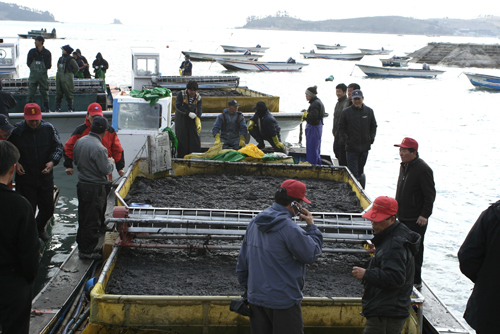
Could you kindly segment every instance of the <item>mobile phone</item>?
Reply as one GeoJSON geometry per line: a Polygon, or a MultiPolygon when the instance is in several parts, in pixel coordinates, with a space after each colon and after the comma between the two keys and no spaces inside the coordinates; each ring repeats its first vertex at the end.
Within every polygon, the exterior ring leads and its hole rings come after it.
{"type": "Polygon", "coordinates": [[[294,202],[291,203],[292,207],[295,207],[297,210],[297,215],[296,213],[297,217],[299,214],[304,214],[304,212],[298,203],[294,201],[294,202]]]}

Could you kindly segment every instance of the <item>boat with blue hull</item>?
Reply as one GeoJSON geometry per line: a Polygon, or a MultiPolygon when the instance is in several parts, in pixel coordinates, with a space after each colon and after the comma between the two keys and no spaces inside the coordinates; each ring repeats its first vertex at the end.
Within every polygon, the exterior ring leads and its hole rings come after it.
{"type": "Polygon", "coordinates": [[[402,78],[406,77],[423,78],[434,78],[438,75],[442,74],[446,71],[434,70],[430,70],[406,68],[379,67],[366,65],[356,64],[367,76],[374,77],[402,78]]]}
{"type": "Polygon", "coordinates": [[[482,74],[474,73],[468,73],[464,72],[464,73],[468,78],[470,80],[471,84],[477,87],[483,88],[490,89],[500,90],[500,77],[496,76],[482,74]]]}

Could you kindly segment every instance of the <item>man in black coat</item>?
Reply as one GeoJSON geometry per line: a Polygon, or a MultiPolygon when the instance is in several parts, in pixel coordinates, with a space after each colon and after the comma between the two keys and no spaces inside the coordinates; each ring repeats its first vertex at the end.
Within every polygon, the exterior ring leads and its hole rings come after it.
{"type": "Polygon", "coordinates": [[[400,147],[399,154],[402,161],[397,185],[396,198],[399,204],[399,208],[397,216],[398,220],[407,226],[413,231],[419,233],[421,237],[419,251],[415,258],[415,274],[414,283],[419,290],[421,286],[421,270],[423,261],[424,241],[424,237],[427,227],[428,219],[432,213],[433,205],[435,199],[436,193],[432,169],[418,156],[418,143],[413,139],[408,137],[403,139],[402,143],[393,146],[400,147]]]}
{"type": "Polygon", "coordinates": [[[33,283],[38,271],[39,257],[39,241],[32,206],[24,197],[10,189],[8,185],[11,181],[20,155],[16,147],[8,141],[0,141],[0,210],[1,216],[0,225],[0,280],[0,326],[3,334],[28,334],[29,330],[31,307],[33,283]]]}
{"type": "Polygon", "coordinates": [[[418,249],[420,236],[396,220],[396,213],[398,209],[398,204],[395,199],[384,196],[380,196],[375,200],[371,209],[363,215],[363,218],[369,219],[372,223],[374,234],[372,241],[375,248],[375,252],[366,269],[358,267],[353,267],[353,276],[363,282],[364,286],[362,301],[362,314],[366,319],[366,325],[363,334],[400,334],[407,318],[410,314],[411,295],[413,287],[414,265],[414,257],[418,249]]]}
{"type": "Polygon", "coordinates": [[[5,115],[8,119],[9,115],[8,109],[13,109],[16,105],[17,103],[13,97],[11,93],[5,92],[2,89],[2,81],[0,78],[0,114],[1,114],[5,115]]]}
{"type": "Polygon", "coordinates": [[[202,98],[198,92],[198,82],[191,80],[186,84],[186,89],[179,92],[176,98],[175,127],[175,134],[178,139],[178,143],[177,154],[179,158],[184,158],[184,156],[192,153],[193,152],[200,152],[201,148],[201,144],[199,134],[201,130],[202,102],[202,98]]]}
{"type": "Polygon", "coordinates": [[[499,309],[498,304],[500,297],[500,285],[497,278],[500,277],[500,254],[498,251],[498,245],[500,245],[500,201],[497,201],[481,214],[467,236],[458,253],[458,257],[462,273],[470,279],[475,285],[467,304],[466,310],[464,314],[464,318],[471,327],[475,329],[477,334],[496,333],[498,330],[498,323],[497,318],[499,309]]]}

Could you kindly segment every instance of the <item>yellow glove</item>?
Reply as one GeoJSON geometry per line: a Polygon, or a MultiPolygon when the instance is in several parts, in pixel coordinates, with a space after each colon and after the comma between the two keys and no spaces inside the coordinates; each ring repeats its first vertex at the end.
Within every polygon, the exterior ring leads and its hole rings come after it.
{"type": "Polygon", "coordinates": [[[197,117],[196,116],[195,121],[197,132],[198,135],[201,131],[201,121],[199,117],[197,117]]]}
{"type": "Polygon", "coordinates": [[[239,145],[240,147],[244,147],[245,145],[245,136],[241,135],[240,134],[240,138],[239,145]]]}
{"type": "Polygon", "coordinates": [[[221,143],[220,138],[220,134],[216,134],[215,137],[214,147],[215,146],[220,145],[221,143]]]}
{"type": "Polygon", "coordinates": [[[278,147],[280,149],[284,150],[284,148],[285,148],[283,144],[279,141],[278,136],[274,136],[273,138],[272,136],[273,141],[277,148],[278,147]]]}
{"type": "Polygon", "coordinates": [[[252,130],[254,126],[254,124],[255,124],[253,120],[250,120],[247,127],[248,130],[252,130]]]}
{"type": "Polygon", "coordinates": [[[182,70],[180,68],[179,71],[180,76],[182,76],[182,70]]]}
{"type": "Polygon", "coordinates": [[[309,112],[305,111],[302,116],[302,121],[306,120],[308,115],[308,113],[309,112]]]}

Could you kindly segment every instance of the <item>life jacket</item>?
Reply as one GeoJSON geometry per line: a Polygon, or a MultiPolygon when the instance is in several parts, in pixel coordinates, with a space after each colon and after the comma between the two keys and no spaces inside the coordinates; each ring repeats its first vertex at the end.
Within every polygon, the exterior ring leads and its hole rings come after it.
{"type": "MultiPolygon", "coordinates": [[[[226,129],[226,125],[227,123],[224,111],[222,114],[223,123],[222,128],[223,131],[227,130],[226,129]]],[[[243,114],[242,113],[238,113],[237,116],[236,124],[239,124],[244,118],[243,114]]]]}
{"type": "MultiPolygon", "coordinates": [[[[189,97],[187,93],[187,90],[182,90],[182,93],[183,103],[188,104],[190,103],[188,101],[189,97]]],[[[196,93],[195,101],[194,104],[197,105],[200,100],[201,102],[201,95],[200,97],[199,93],[196,93]]]]}

